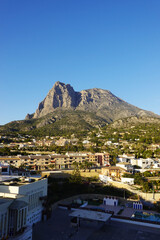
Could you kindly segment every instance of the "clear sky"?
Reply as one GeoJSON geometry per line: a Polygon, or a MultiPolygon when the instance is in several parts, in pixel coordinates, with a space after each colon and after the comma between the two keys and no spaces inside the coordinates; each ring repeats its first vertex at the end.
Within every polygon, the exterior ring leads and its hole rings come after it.
{"type": "Polygon", "coordinates": [[[43,100],[54,83],[58,81],[71,84],[76,91],[95,87],[109,90],[117,96],[130,103],[144,109],[160,114],[160,0],[0,0],[0,114],[0,124],[4,124],[10,121],[24,119],[27,113],[33,113],[38,106],[38,103],[43,100]]]}

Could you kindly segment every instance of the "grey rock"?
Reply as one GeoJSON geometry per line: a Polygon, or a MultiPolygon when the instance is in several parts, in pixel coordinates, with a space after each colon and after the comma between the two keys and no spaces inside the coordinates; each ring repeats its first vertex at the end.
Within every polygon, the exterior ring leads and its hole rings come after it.
{"type": "Polygon", "coordinates": [[[84,111],[94,113],[98,116],[103,118],[110,122],[123,118],[135,116],[138,117],[159,117],[159,116],[149,111],[146,111],[130,104],[117,97],[113,94],[110,91],[96,88],[85,90],[78,92],[74,91],[73,87],[68,84],[65,84],[60,82],[56,82],[53,87],[49,92],[46,97],[39,105],[34,115],[27,115],[27,119],[35,118],[39,118],[44,116],[57,110],[65,110],[84,111]]]}

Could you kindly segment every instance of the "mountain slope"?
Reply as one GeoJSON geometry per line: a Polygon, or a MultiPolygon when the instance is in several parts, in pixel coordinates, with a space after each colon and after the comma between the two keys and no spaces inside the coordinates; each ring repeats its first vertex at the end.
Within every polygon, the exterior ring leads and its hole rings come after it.
{"type": "Polygon", "coordinates": [[[146,117],[148,122],[150,118],[160,119],[160,116],[148,111],[143,110],[128,103],[117,97],[113,94],[110,91],[96,88],[77,92],[68,84],[66,85],[60,82],[56,82],[53,87],[49,92],[46,97],[39,105],[35,113],[27,115],[25,120],[12,122],[0,127],[0,133],[15,132],[27,132],[32,134],[51,135],[61,135],[64,133],[71,132],[73,133],[78,132],[82,132],[90,130],[94,128],[98,128],[108,123],[113,123],[114,121],[118,121],[114,124],[120,124],[122,119],[128,118],[128,121],[134,117],[139,120],[143,117],[145,122],[146,117]]]}
{"type": "Polygon", "coordinates": [[[60,135],[74,133],[78,133],[92,130],[94,128],[98,128],[103,126],[107,123],[105,119],[99,117],[92,113],[88,113],[83,111],[63,110],[63,111],[57,109],[53,112],[55,113],[50,113],[42,117],[33,119],[26,120],[16,121],[11,122],[5,125],[0,127],[0,134],[5,133],[12,133],[21,132],[40,136],[53,135],[60,135]]]}
{"type": "Polygon", "coordinates": [[[33,115],[27,115],[25,119],[35,118],[39,118],[48,114],[49,113],[53,112],[58,109],[62,110],[72,110],[76,111],[79,110],[93,113],[101,117],[107,121],[107,122],[111,122],[118,119],[134,116],[138,117],[143,116],[158,117],[158,115],[148,111],[143,110],[128,103],[119,98],[114,95],[109,91],[96,88],[87,90],[83,90],[80,92],[75,92],[73,88],[69,84],[65,85],[65,84],[60,82],[56,82],[53,87],[49,92],[46,97],[39,105],[36,111],[33,115]]]}

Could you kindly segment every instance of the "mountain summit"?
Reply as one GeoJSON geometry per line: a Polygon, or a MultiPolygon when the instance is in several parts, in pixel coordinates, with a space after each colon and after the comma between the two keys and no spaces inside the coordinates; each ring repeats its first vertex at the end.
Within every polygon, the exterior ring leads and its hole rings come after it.
{"type": "Polygon", "coordinates": [[[135,124],[152,122],[156,124],[160,122],[160,116],[148,111],[143,110],[128,103],[117,97],[113,94],[110,91],[96,88],[85,90],[78,92],[74,91],[73,87],[68,84],[65,84],[60,82],[56,82],[43,101],[39,105],[36,111],[32,114],[28,114],[24,120],[16,121],[11,122],[3,126],[0,126],[0,134],[13,133],[26,133],[30,135],[37,136],[62,136],[75,133],[77,137],[84,135],[89,131],[91,131],[96,128],[104,127],[106,124],[110,124],[114,126],[121,126],[125,125],[130,126],[129,123],[134,121],[135,124]]]}
{"type": "Polygon", "coordinates": [[[27,115],[25,119],[39,118],[51,113],[55,114],[53,113],[57,110],[64,111],[65,110],[81,111],[93,113],[97,116],[102,118],[106,120],[107,122],[111,122],[115,120],[127,117],[135,116],[139,117],[143,116],[152,117],[158,117],[158,115],[148,111],[143,110],[128,103],[117,97],[113,94],[110,91],[96,88],[85,90],[78,92],[74,91],[73,87],[68,84],[65,84],[60,82],[56,82],[43,101],[39,105],[36,111],[33,115],[27,115]]]}
{"type": "Polygon", "coordinates": [[[53,87],[49,92],[44,100],[39,104],[38,108],[35,113],[33,117],[34,118],[38,118],[44,116],[49,113],[54,111],[55,109],[60,108],[67,110],[68,109],[76,108],[77,104],[77,102],[76,102],[79,97],[77,96],[80,95],[76,92],[74,90],[69,84],[65,85],[65,84],[60,82],[56,82],[53,87]]]}

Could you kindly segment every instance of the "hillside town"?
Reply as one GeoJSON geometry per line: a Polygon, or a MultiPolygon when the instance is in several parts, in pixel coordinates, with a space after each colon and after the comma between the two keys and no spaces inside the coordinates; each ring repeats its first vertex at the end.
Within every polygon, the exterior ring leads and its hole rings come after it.
{"type": "MultiPolygon", "coordinates": [[[[96,193],[97,183],[102,188],[108,186],[123,192],[116,192],[117,202],[111,201],[109,197],[99,198],[103,209],[108,209],[110,218],[116,216],[116,206],[118,207],[118,199],[123,196],[127,200],[128,191],[133,200],[129,203],[133,209],[147,209],[147,202],[151,203],[150,208],[156,207],[155,211],[158,211],[158,204],[160,200],[160,158],[154,156],[154,155],[144,158],[142,154],[137,155],[137,151],[124,152],[126,144],[132,144],[132,140],[123,140],[116,137],[117,133],[112,133],[114,137],[102,138],[103,130],[98,133],[94,132],[90,133],[88,137],[84,137],[81,141],[73,135],[71,138],[59,137],[51,137],[47,136],[41,139],[27,135],[11,136],[1,136],[0,174],[1,216],[1,225],[0,233],[1,239],[7,239],[28,240],[32,238],[36,232],[34,224],[38,223],[50,218],[53,206],[57,200],[63,200],[65,197],[65,190],[62,190],[64,194],[63,197],[58,196],[52,185],[57,184],[55,181],[64,181],[64,184],[70,184],[70,189],[73,184],[82,184],[84,193],[89,191],[84,186],[89,183],[89,188],[94,186],[96,193]],[[50,185],[47,184],[49,179],[50,185]],[[114,211],[114,215],[110,212],[114,211]]],[[[130,215],[122,215],[128,210],[122,211],[122,207],[119,207],[121,218],[127,217],[131,218],[136,211],[132,210],[130,215]]],[[[81,221],[85,219],[85,213],[80,212],[81,207],[73,214],[70,213],[72,217],[81,214],[81,221]]],[[[159,144],[148,144],[147,148],[153,151],[157,151],[159,144]]],[[[88,204],[87,209],[83,208],[83,211],[88,211],[87,216],[92,213],[88,209],[88,204]]],[[[96,216],[91,215],[92,221],[98,221],[96,216]]],[[[74,190],[71,195],[79,193],[74,190]]],[[[109,193],[112,195],[115,190],[113,190],[109,193]]],[[[122,133],[119,138],[123,138],[122,133]]]]}
{"type": "MultiPolygon", "coordinates": [[[[1,227],[0,231],[1,235],[1,239],[8,239],[27,240],[32,239],[35,224],[42,220],[47,219],[51,212],[51,205],[47,203],[47,193],[48,191],[47,176],[50,176],[54,180],[58,173],[58,178],[65,178],[65,173],[73,174],[75,167],[79,168],[82,175],[88,173],[88,174],[98,178],[97,180],[105,185],[106,184],[117,184],[116,187],[120,184],[119,188],[125,188],[137,194],[137,189],[133,187],[139,185],[137,200],[133,202],[133,209],[141,209],[145,206],[144,202],[140,201],[141,197],[145,200],[155,203],[159,201],[160,197],[160,183],[159,179],[160,175],[160,161],[151,158],[145,159],[140,158],[136,159],[134,155],[125,154],[117,156],[117,162],[115,166],[111,166],[109,153],[94,153],[72,153],[60,154],[36,155],[0,156],[0,188],[1,212],[0,210],[1,227]],[[144,184],[148,183],[146,189],[137,181],[137,177],[145,179],[144,184]],[[154,181],[154,188],[152,183],[150,190],[149,186],[153,179],[154,181]]],[[[116,212],[114,208],[116,207],[109,208],[109,206],[118,206],[118,198],[113,198],[113,204],[110,197],[104,197],[102,207],[109,210],[108,220],[113,215],[112,211],[116,212]]],[[[69,216],[78,216],[75,214],[80,214],[82,222],[85,218],[84,212],[88,218],[92,211],[84,208],[85,204],[83,207],[84,214],[79,208],[69,216]]],[[[92,221],[98,221],[97,216],[91,216],[92,221]]],[[[119,211],[122,211],[122,207],[118,207],[119,211]]],[[[131,217],[135,211],[132,211],[131,217]]]]}
{"type": "Polygon", "coordinates": [[[160,240],[160,96],[159,92],[160,84],[160,33],[159,29],[160,17],[160,1],[140,0],[129,1],[125,0],[86,0],[37,0],[6,0],[0,2],[0,104],[0,240],[160,240]]]}

